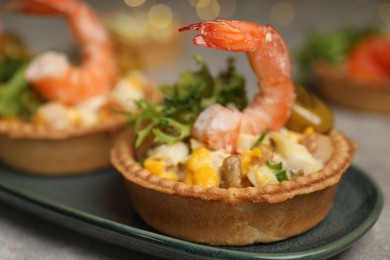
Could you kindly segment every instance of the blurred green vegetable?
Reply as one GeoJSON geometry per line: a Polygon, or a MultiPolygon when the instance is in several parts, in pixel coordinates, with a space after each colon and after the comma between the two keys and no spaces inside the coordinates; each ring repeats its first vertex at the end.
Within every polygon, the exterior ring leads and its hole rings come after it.
{"type": "Polygon", "coordinates": [[[140,114],[130,114],[130,123],[134,125],[135,132],[137,133],[136,147],[140,146],[147,136],[153,133],[155,142],[163,142],[172,144],[185,139],[189,137],[192,125],[198,116],[205,108],[214,103],[218,103],[225,106],[234,107],[240,110],[247,106],[247,100],[244,77],[237,72],[234,66],[234,61],[229,58],[227,69],[221,73],[215,78],[212,77],[207,66],[200,56],[195,56],[196,62],[201,66],[199,70],[194,72],[190,71],[186,71],[180,74],[177,82],[171,86],[167,85],[162,85],[161,90],[165,96],[162,104],[151,104],[143,100],[136,103],[140,109],[140,114]]]}
{"type": "Polygon", "coordinates": [[[0,83],[0,116],[9,117],[15,117],[19,116],[28,119],[33,115],[38,105],[41,101],[29,85],[25,77],[25,73],[28,63],[26,60],[7,60],[0,63],[0,78],[3,83],[0,83]]]}
{"type": "Polygon", "coordinates": [[[25,119],[30,119],[35,112],[36,108],[41,102],[41,100],[28,83],[25,78],[25,71],[31,56],[23,41],[16,35],[11,32],[5,32],[2,39],[2,43],[0,46],[0,117],[19,117],[25,119]]]}
{"type": "Polygon", "coordinates": [[[194,72],[190,71],[186,71],[180,74],[178,82],[171,86],[167,85],[163,85],[160,90],[165,94],[164,105],[164,112],[170,117],[183,123],[192,123],[197,117],[202,110],[211,104],[218,103],[227,106],[233,106],[241,111],[247,104],[247,100],[245,86],[245,78],[237,72],[234,66],[234,61],[229,58],[227,69],[219,74],[217,78],[213,78],[207,66],[201,57],[197,55],[195,58],[196,62],[201,66],[199,70],[194,72]]]}
{"type": "Polygon", "coordinates": [[[313,66],[314,66],[316,62],[321,61],[326,62],[337,67],[342,67],[349,52],[354,45],[364,37],[370,34],[378,33],[380,32],[379,28],[372,26],[366,26],[368,27],[360,28],[346,27],[330,32],[324,32],[312,31],[308,36],[306,44],[296,51],[295,56],[299,69],[299,73],[298,82],[303,83],[308,83],[311,79],[313,66]]]}
{"type": "Polygon", "coordinates": [[[7,58],[3,60],[0,60],[0,82],[8,81],[20,68],[25,62],[26,64],[26,59],[21,59],[7,58]]]}

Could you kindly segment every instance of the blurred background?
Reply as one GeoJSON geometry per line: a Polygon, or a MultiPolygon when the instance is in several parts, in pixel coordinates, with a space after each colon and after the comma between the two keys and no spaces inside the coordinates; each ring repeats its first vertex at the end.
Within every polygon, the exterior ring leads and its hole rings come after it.
{"type": "MultiPolygon", "coordinates": [[[[171,82],[175,80],[179,71],[196,66],[192,56],[196,53],[201,54],[210,65],[211,70],[217,72],[224,66],[227,57],[232,56],[236,58],[238,67],[248,78],[249,95],[256,90],[256,81],[248,66],[245,55],[238,53],[230,53],[192,46],[191,39],[195,32],[188,32],[180,34],[176,31],[179,27],[192,23],[218,18],[244,20],[273,25],[283,35],[294,59],[294,51],[307,41],[308,31],[329,31],[337,29],[343,26],[363,27],[367,24],[390,28],[390,1],[378,0],[360,0],[334,1],[318,0],[314,1],[304,0],[286,0],[282,1],[268,0],[247,0],[243,1],[233,0],[186,0],[182,1],[168,0],[122,0],[108,1],[89,0],[87,1],[105,20],[106,24],[130,42],[139,42],[132,49],[142,48],[137,57],[137,51],[133,52],[133,58],[134,64],[146,68],[157,84],[171,82]],[[151,42],[150,46],[144,46],[151,42]]],[[[15,32],[21,36],[35,53],[48,48],[70,52],[74,51],[74,42],[73,37],[67,25],[62,19],[46,17],[42,18],[2,13],[2,21],[6,29],[15,32]]],[[[294,75],[297,73],[297,67],[293,66],[294,75]]]]}

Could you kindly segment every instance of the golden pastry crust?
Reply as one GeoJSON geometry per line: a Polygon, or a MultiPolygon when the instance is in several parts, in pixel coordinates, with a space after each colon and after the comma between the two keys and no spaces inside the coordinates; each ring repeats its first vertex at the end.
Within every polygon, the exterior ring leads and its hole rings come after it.
{"type": "MultiPolygon", "coordinates": [[[[107,119],[87,127],[77,126],[60,129],[51,127],[47,125],[30,123],[12,119],[0,118],[0,161],[11,167],[29,174],[51,176],[74,175],[89,173],[93,171],[111,166],[110,157],[110,151],[115,141],[116,136],[123,129],[126,116],[111,112],[111,108],[119,111],[122,109],[120,105],[113,103],[107,111],[107,119]]],[[[144,88],[145,98],[151,102],[156,103],[160,101],[162,97],[158,89],[153,86],[149,85],[144,88]]]]}
{"type": "Polygon", "coordinates": [[[120,135],[111,153],[111,159],[113,164],[124,177],[134,209],[146,223],[163,233],[186,240],[215,245],[245,245],[261,242],[265,243],[282,240],[303,233],[318,224],[327,214],[331,208],[340,178],[352,161],[357,146],[342,133],[333,129],[330,136],[335,149],[333,156],[323,169],[307,176],[302,176],[290,181],[285,181],[279,184],[271,184],[260,187],[236,188],[208,188],[200,186],[194,186],[161,178],[148,172],[139,165],[133,157],[134,152],[132,148],[133,136],[129,131],[120,135]]]}
{"type": "Polygon", "coordinates": [[[113,115],[110,119],[87,127],[78,127],[58,128],[54,128],[47,125],[41,124],[34,124],[17,120],[4,120],[0,119],[0,135],[9,137],[10,138],[24,138],[37,139],[60,140],[75,137],[84,136],[82,135],[97,133],[107,131],[123,126],[123,122],[124,120],[122,116],[113,115]]]}
{"type": "Polygon", "coordinates": [[[19,121],[0,120],[0,161],[13,168],[32,174],[52,176],[65,175],[71,175],[85,173],[110,166],[109,154],[116,136],[123,127],[123,118],[115,115],[112,118],[104,122],[88,127],[76,127],[64,129],[56,129],[46,126],[27,123],[19,121]]]}
{"type": "Polygon", "coordinates": [[[359,81],[350,77],[341,71],[334,68],[328,64],[324,63],[318,63],[315,67],[315,72],[317,79],[316,86],[320,95],[335,103],[357,109],[384,112],[390,112],[390,104],[388,101],[390,98],[390,82],[381,84],[377,84],[359,81]]]}

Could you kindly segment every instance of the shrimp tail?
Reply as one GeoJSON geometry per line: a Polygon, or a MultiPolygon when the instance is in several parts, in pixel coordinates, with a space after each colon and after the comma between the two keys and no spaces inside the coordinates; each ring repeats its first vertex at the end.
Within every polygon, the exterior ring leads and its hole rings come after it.
{"type": "Polygon", "coordinates": [[[66,20],[75,37],[80,48],[81,60],[77,65],[72,65],[65,55],[52,52],[44,52],[35,57],[29,66],[26,72],[27,79],[32,85],[44,98],[61,102],[68,104],[76,104],[98,95],[106,95],[114,84],[116,77],[116,70],[114,52],[110,39],[102,23],[91,7],[81,1],[75,0],[8,0],[3,9],[10,11],[29,15],[44,16],[49,15],[60,16],[66,20]]]}
{"type": "Polygon", "coordinates": [[[252,68],[258,79],[259,91],[250,105],[241,112],[234,111],[218,106],[214,106],[205,110],[200,114],[193,127],[193,136],[203,142],[211,149],[223,149],[229,152],[235,151],[235,142],[240,133],[253,134],[259,134],[266,130],[278,130],[283,127],[288,118],[295,99],[294,84],[291,78],[291,66],[289,51],[282,37],[275,29],[268,25],[262,25],[252,22],[216,19],[216,21],[207,21],[190,25],[179,29],[180,32],[191,30],[195,30],[199,32],[193,39],[193,44],[200,46],[236,52],[245,52],[252,68]],[[236,118],[233,123],[232,118],[236,118]]]}
{"type": "Polygon", "coordinates": [[[233,21],[218,19],[215,21],[207,21],[190,25],[179,29],[179,33],[190,30],[196,30],[200,32],[193,37],[192,43],[197,46],[214,48],[222,50],[226,50],[236,52],[242,52],[255,51],[259,46],[259,33],[262,33],[258,24],[250,22],[233,21]]]}
{"type": "Polygon", "coordinates": [[[202,23],[195,23],[197,24],[192,24],[178,29],[179,32],[182,32],[192,30],[200,30],[201,26],[202,28],[202,23]]]}

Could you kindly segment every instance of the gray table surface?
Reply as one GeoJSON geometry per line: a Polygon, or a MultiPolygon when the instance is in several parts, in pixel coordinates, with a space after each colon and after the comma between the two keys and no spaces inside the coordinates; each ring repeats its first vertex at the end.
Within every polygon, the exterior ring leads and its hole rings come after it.
{"type": "MultiPolygon", "coordinates": [[[[0,259],[149,259],[149,256],[98,241],[42,220],[19,209],[0,201],[0,259]]],[[[336,118],[336,127],[346,133],[359,144],[359,149],[353,164],[372,176],[382,189],[385,200],[383,211],[379,219],[372,229],[350,248],[336,256],[332,259],[390,259],[390,209],[388,201],[390,197],[390,164],[388,148],[390,147],[390,115],[356,111],[340,107],[333,107],[336,118]]],[[[295,8],[295,18],[292,24],[285,26],[280,25],[276,26],[284,36],[288,45],[293,50],[302,43],[308,28],[328,29],[336,28],[345,24],[361,25],[367,23],[380,23],[377,14],[378,7],[390,1],[368,1],[362,0],[346,1],[311,1],[285,1],[295,8]]],[[[66,49],[71,40],[61,31],[66,29],[65,24],[55,19],[46,18],[42,20],[1,14],[5,27],[19,32],[36,51],[55,46],[60,49],[66,49]]],[[[178,73],[185,68],[195,68],[192,54],[197,53],[204,57],[209,64],[213,72],[219,71],[224,64],[227,56],[226,52],[205,49],[191,46],[190,42],[191,32],[185,35],[180,57],[176,62],[168,64],[163,67],[147,70],[148,77],[158,84],[174,82],[178,73]]],[[[241,1],[233,18],[257,21],[263,23],[272,23],[269,13],[275,1],[241,1]]],[[[186,1],[164,1],[180,11],[176,13],[184,24],[199,21],[186,1]]],[[[249,96],[256,92],[256,78],[251,72],[244,55],[240,54],[233,54],[241,71],[247,76],[249,96]]],[[[124,8],[122,1],[89,1],[95,8],[101,11],[110,8],[124,8]]]]}

